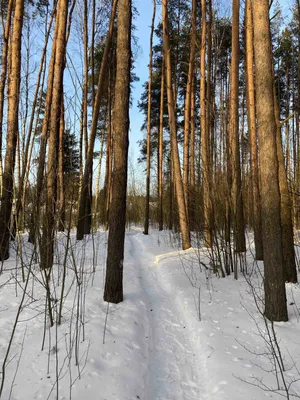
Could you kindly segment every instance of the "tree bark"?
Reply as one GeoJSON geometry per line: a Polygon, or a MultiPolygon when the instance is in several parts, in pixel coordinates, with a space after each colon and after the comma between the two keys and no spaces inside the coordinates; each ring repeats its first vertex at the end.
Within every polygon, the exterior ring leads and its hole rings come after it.
{"type": "Polygon", "coordinates": [[[233,216],[233,226],[235,245],[235,251],[239,253],[247,251],[246,250],[244,227],[243,205],[242,198],[241,175],[239,144],[239,11],[240,7],[239,0],[232,0],[232,52],[231,67],[230,82],[231,86],[230,95],[230,122],[229,143],[230,147],[229,149],[231,164],[232,181],[231,192],[231,200],[233,216]]]}
{"type": "Polygon", "coordinates": [[[288,317],[287,311],[283,261],[281,226],[281,222],[279,178],[279,167],[277,154],[276,137],[277,129],[275,116],[273,70],[269,15],[269,0],[252,0],[253,8],[254,38],[254,46],[256,81],[256,104],[258,128],[260,177],[261,185],[262,219],[263,244],[264,252],[264,279],[265,301],[265,316],[272,321],[287,321],[288,317]]]}
{"type": "Polygon", "coordinates": [[[250,145],[250,160],[251,182],[251,188],[253,207],[253,222],[254,232],[255,254],[257,260],[263,260],[263,245],[261,219],[261,204],[259,183],[258,168],[257,136],[256,118],[255,109],[255,95],[254,72],[253,63],[254,59],[253,44],[253,21],[251,4],[250,0],[246,0],[246,81],[246,89],[247,111],[248,126],[250,145]]]}
{"type": "Polygon", "coordinates": [[[165,79],[165,75],[164,56],[162,59],[161,84],[160,103],[160,114],[159,137],[159,145],[158,149],[159,153],[158,170],[158,182],[159,214],[159,231],[163,231],[163,129],[164,107],[164,93],[165,79]]]}
{"type": "Polygon", "coordinates": [[[174,94],[172,82],[172,75],[169,34],[168,21],[167,0],[163,0],[162,3],[163,38],[164,46],[164,53],[166,69],[166,82],[167,86],[168,108],[169,120],[171,139],[171,153],[174,172],[175,190],[179,216],[179,221],[182,239],[182,248],[185,250],[191,247],[190,233],[189,228],[184,195],[184,188],[181,174],[179,154],[177,140],[176,118],[175,109],[174,94]]]}
{"type": "Polygon", "coordinates": [[[11,26],[11,22],[13,10],[14,0],[9,0],[8,4],[6,20],[5,28],[3,38],[2,57],[1,61],[1,65],[2,69],[1,68],[0,85],[0,193],[2,196],[2,176],[3,172],[2,159],[2,151],[3,129],[4,105],[4,99],[5,87],[7,76],[8,57],[9,39],[11,26]]]}
{"type": "MultiPolygon", "coordinates": [[[[88,48],[89,44],[88,29],[88,4],[87,0],[84,0],[84,23],[83,27],[84,47],[84,71],[83,94],[83,113],[82,115],[83,119],[82,123],[83,135],[85,154],[85,162],[87,162],[88,147],[89,143],[88,138],[88,83],[89,65],[88,48]]],[[[83,234],[90,234],[91,230],[92,218],[92,192],[93,168],[91,163],[90,167],[89,176],[87,180],[87,190],[84,191],[85,199],[85,208],[83,222],[83,234]]]]}
{"type": "Polygon", "coordinates": [[[112,182],[112,198],[109,221],[109,228],[105,286],[104,295],[104,300],[113,303],[118,303],[123,301],[123,275],[124,247],[126,220],[126,201],[127,179],[128,154],[129,110],[131,58],[131,35],[132,7],[131,0],[119,0],[118,18],[117,53],[117,67],[115,89],[114,112],[114,166],[112,182]]]}
{"type": "Polygon", "coordinates": [[[195,62],[196,44],[196,25],[197,5],[196,0],[192,0],[192,28],[190,38],[190,50],[189,61],[188,76],[185,97],[184,120],[184,142],[183,165],[183,182],[184,188],[185,202],[187,209],[187,215],[189,216],[190,191],[189,178],[190,173],[189,169],[190,163],[189,164],[190,152],[190,145],[191,137],[190,139],[191,127],[191,107],[192,89],[194,73],[195,62]]]}
{"type": "Polygon", "coordinates": [[[13,196],[13,187],[16,151],[17,140],[18,136],[18,120],[19,104],[21,73],[21,45],[24,9],[24,0],[16,0],[15,4],[12,35],[11,38],[11,59],[8,84],[8,119],[7,128],[6,147],[5,164],[3,178],[3,188],[1,200],[0,215],[0,260],[3,261],[9,258],[10,224],[13,196]]]}
{"type": "Polygon", "coordinates": [[[297,270],[295,258],[292,212],[292,204],[290,196],[287,178],[287,172],[284,163],[284,156],[282,144],[281,131],[280,115],[278,102],[276,97],[275,84],[274,86],[274,100],[276,124],[277,127],[276,136],[277,154],[279,166],[279,184],[281,200],[281,218],[282,240],[283,263],[284,267],[284,278],[286,282],[297,283],[297,270]]]}
{"type": "Polygon", "coordinates": [[[103,221],[105,224],[106,230],[108,229],[109,213],[111,193],[112,170],[113,158],[113,149],[112,126],[112,108],[111,83],[109,83],[108,94],[108,107],[107,126],[108,128],[106,148],[106,172],[105,176],[104,195],[104,217],[103,221]]]}
{"type": "Polygon", "coordinates": [[[207,32],[206,13],[206,0],[201,0],[202,10],[202,35],[201,39],[200,72],[201,77],[200,80],[200,113],[201,123],[202,153],[202,169],[203,185],[204,227],[204,241],[206,247],[211,248],[212,246],[211,214],[210,182],[210,149],[209,130],[207,118],[206,101],[206,45],[207,32]]]}
{"type": "Polygon", "coordinates": [[[52,97],[49,126],[49,138],[46,186],[47,191],[46,198],[46,213],[42,230],[41,249],[41,269],[47,270],[47,276],[49,276],[53,264],[54,248],[55,220],[56,213],[57,187],[57,171],[58,167],[57,154],[59,139],[60,122],[63,91],[63,76],[65,64],[66,48],[67,14],[68,16],[68,0],[59,0],[58,4],[57,13],[58,17],[56,23],[58,27],[55,47],[55,58],[53,80],[52,97]]]}
{"type": "Polygon", "coordinates": [[[59,132],[58,155],[58,213],[59,217],[58,226],[58,231],[63,232],[65,228],[65,195],[64,172],[64,144],[65,122],[64,101],[63,97],[61,101],[60,119],[59,132]]]}
{"type": "Polygon", "coordinates": [[[151,157],[151,110],[152,88],[153,64],[153,42],[154,28],[156,12],[156,0],[153,0],[153,11],[151,27],[150,38],[150,44],[149,65],[149,69],[148,92],[148,102],[147,125],[147,156],[146,179],[146,190],[145,209],[144,234],[148,235],[149,231],[150,203],[150,171],[151,165],[150,167],[151,157]]]}
{"type": "Polygon", "coordinates": [[[192,86],[191,101],[191,110],[190,145],[190,149],[189,170],[190,180],[189,184],[190,188],[189,207],[189,226],[191,231],[193,231],[195,227],[195,218],[196,192],[195,187],[196,189],[195,168],[195,111],[195,76],[193,76],[192,86]]]}
{"type": "Polygon", "coordinates": [[[36,192],[35,202],[31,220],[31,225],[29,235],[29,242],[35,243],[37,238],[37,231],[39,230],[40,222],[40,212],[42,192],[44,180],[44,174],[46,159],[46,152],[47,146],[49,125],[52,101],[53,82],[54,78],[54,72],[56,52],[56,41],[58,29],[58,20],[59,16],[57,10],[56,10],[54,34],[52,45],[51,55],[48,72],[47,90],[45,102],[45,107],[44,116],[41,135],[40,142],[39,155],[39,159],[37,171],[36,192]]]}

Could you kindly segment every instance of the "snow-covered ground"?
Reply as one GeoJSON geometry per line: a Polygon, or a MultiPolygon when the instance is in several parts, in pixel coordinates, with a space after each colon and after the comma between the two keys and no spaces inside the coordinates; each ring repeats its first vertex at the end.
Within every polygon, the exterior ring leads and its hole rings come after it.
{"type": "Polygon", "coordinates": [[[22,255],[14,255],[5,263],[0,280],[0,362],[5,365],[0,378],[4,381],[1,399],[22,400],[42,399],[107,400],[226,400],[274,399],[287,398],[284,390],[277,391],[278,385],[284,389],[283,377],[290,394],[300,394],[300,318],[300,286],[287,284],[289,322],[274,324],[281,353],[273,339],[272,326],[264,321],[255,304],[253,289],[258,303],[262,292],[261,278],[248,251],[248,275],[235,281],[232,276],[223,279],[212,273],[205,250],[196,248],[183,252],[174,245],[173,237],[166,233],[151,232],[148,237],[135,227],[126,233],[124,273],[124,302],[117,305],[108,304],[103,301],[103,293],[107,234],[102,231],[78,243],[72,235],[70,245],[62,234],[57,241],[57,255],[52,278],[51,296],[54,318],[59,311],[63,272],[63,264],[67,265],[67,277],[64,292],[62,324],[49,327],[49,321],[45,318],[46,298],[43,280],[37,265],[30,263],[31,247],[23,236],[22,255]],[[22,277],[21,258],[24,266],[25,280],[28,275],[28,265],[32,265],[24,297],[22,277]],[[280,357],[282,357],[286,372],[279,371],[280,357]],[[9,346],[18,311],[20,311],[13,338],[9,346]],[[63,258],[68,245],[68,257],[63,258]]]}

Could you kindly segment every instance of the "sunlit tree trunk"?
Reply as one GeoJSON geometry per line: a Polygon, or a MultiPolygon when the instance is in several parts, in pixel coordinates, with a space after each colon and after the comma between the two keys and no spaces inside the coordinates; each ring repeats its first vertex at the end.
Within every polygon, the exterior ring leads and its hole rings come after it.
{"type": "Polygon", "coordinates": [[[257,260],[263,260],[263,245],[262,238],[261,215],[261,205],[259,184],[258,167],[257,138],[256,118],[255,109],[255,101],[254,72],[253,63],[254,59],[253,48],[253,23],[251,3],[250,0],[246,0],[246,5],[246,80],[246,89],[247,111],[248,126],[250,145],[251,190],[253,206],[253,219],[254,231],[255,255],[257,260]]]}
{"type": "Polygon", "coordinates": [[[3,178],[3,187],[0,211],[0,258],[2,262],[9,257],[10,224],[13,196],[13,187],[17,140],[18,136],[18,120],[19,104],[21,73],[21,45],[24,9],[24,0],[16,0],[15,3],[11,43],[11,58],[8,83],[8,105],[6,147],[6,151],[3,178]]]}
{"type": "Polygon", "coordinates": [[[196,25],[197,5],[196,0],[192,0],[192,28],[190,38],[190,50],[189,61],[188,76],[185,97],[184,122],[184,143],[183,166],[183,182],[184,188],[185,202],[187,209],[187,215],[189,214],[190,192],[189,177],[190,173],[189,169],[190,163],[189,164],[191,137],[190,139],[191,131],[191,105],[192,91],[194,72],[195,61],[196,43],[196,25]]]}
{"type": "Polygon", "coordinates": [[[3,129],[4,99],[5,87],[7,76],[8,55],[9,39],[11,26],[11,22],[13,10],[14,0],[9,0],[8,4],[6,20],[4,33],[3,38],[3,42],[1,62],[0,90],[0,194],[2,194],[2,176],[3,172],[2,159],[2,151],[3,129]]]}
{"type": "Polygon", "coordinates": [[[176,195],[179,217],[179,221],[182,239],[182,246],[184,250],[191,247],[190,235],[184,195],[184,188],[181,174],[180,163],[177,139],[177,133],[175,109],[174,94],[172,80],[172,74],[170,48],[169,34],[168,21],[167,0],[163,0],[162,5],[163,36],[164,48],[164,53],[166,69],[166,79],[168,103],[168,109],[171,140],[171,153],[173,166],[176,195]]]}
{"type": "Polygon", "coordinates": [[[212,115],[214,107],[213,106],[213,92],[212,87],[213,83],[212,74],[212,39],[213,19],[212,0],[208,0],[208,5],[207,36],[207,105],[206,109],[207,115],[206,119],[207,119],[206,127],[208,132],[207,133],[208,138],[209,142],[210,162],[209,170],[210,174],[209,176],[210,198],[211,208],[210,212],[211,214],[210,218],[211,228],[213,220],[212,215],[212,177],[213,173],[214,153],[214,146],[213,117],[212,115]]]}
{"type": "Polygon", "coordinates": [[[191,110],[190,145],[190,149],[189,170],[190,180],[189,184],[190,188],[189,209],[189,215],[190,231],[194,230],[195,224],[195,216],[196,194],[195,163],[195,147],[196,143],[195,138],[195,76],[193,76],[192,86],[191,101],[191,110]]]}
{"type": "Polygon", "coordinates": [[[65,64],[66,48],[66,36],[68,8],[68,0],[59,0],[58,4],[57,13],[58,17],[56,21],[58,25],[56,41],[54,72],[53,78],[52,99],[49,126],[49,139],[46,184],[46,211],[43,225],[41,243],[41,269],[46,270],[48,277],[53,264],[54,248],[54,236],[55,232],[57,189],[58,150],[62,100],[63,92],[63,76],[65,64]]]}
{"type": "Polygon", "coordinates": [[[277,129],[275,116],[273,70],[269,15],[269,0],[252,0],[253,8],[254,44],[256,87],[256,104],[258,128],[260,179],[261,183],[262,223],[264,259],[265,316],[272,321],[286,321],[288,318],[286,300],[281,231],[281,222],[279,176],[279,167],[277,153],[276,139],[277,129]]]}
{"type": "Polygon", "coordinates": [[[91,78],[92,88],[92,106],[94,106],[95,96],[95,42],[96,22],[96,0],[92,0],[92,17],[91,36],[91,72],[92,80],[91,78]]]}
{"type": "Polygon", "coordinates": [[[161,82],[160,105],[160,114],[159,137],[159,145],[158,149],[159,153],[158,159],[158,191],[159,213],[159,230],[162,231],[163,229],[163,129],[164,107],[164,97],[165,77],[165,73],[164,58],[162,58],[162,63],[161,82]]]}
{"type": "Polygon", "coordinates": [[[206,11],[206,0],[201,0],[202,10],[202,29],[201,46],[200,63],[201,61],[200,70],[200,109],[201,127],[202,149],[202,165],[203,187],[203,196],[204,200],[203,204],[204,208],[204,238],[206,247],[212,247],[211,215],[210,192],[210,151],[209,128],[207,119],[206,88],[206,42],[207,34],[206,11]]]}
{"type": "Polygon", "coordinates": [[[64,144],[65,122],[64,100],[63,97],[61,101],[60,120],[59,130],[58,151],[58,214],[59,218],[58,225],[58,230],[63,233],[65,226],[65,195],[64,172],[64,144]]]}
{"type": "Polygon", "coordinates": [[[149,69],[148,92],[148,103],[147,126],[147,156],[146,179],[146,194],[145,209],[144,234],[148,235],[149,228],[150,200],[150,173],[151,151],[151,110],[152,88],[153,64],[153,39],[155,23],[156,9],[156,0],[153,0],[153,11],[151,27],[150,38],[150,46],[149,65],[149,69]]]}
{"type": "Polygon", "coordinates": [[[39,154],[39,158],[37,171],[36,192],[34,210],[32,215],[29,236],[29,241],[35,244],[37,237],[37,233],[39,229],[40,225],[40,213],[42,192],[44,180],[44,173],[46,161],[46,152],[47,146],[49,125],[52,102],[53,83],[54,77],[54,72],[56,52],[56,43],[58,28],[58,13],[56,9],[56,18],[54,34],[52,45],[51,56],[49,64],[48,73],[47,89],[45,103],[44,120],[43,118],[42,130],[40,139],[39,154]]]}

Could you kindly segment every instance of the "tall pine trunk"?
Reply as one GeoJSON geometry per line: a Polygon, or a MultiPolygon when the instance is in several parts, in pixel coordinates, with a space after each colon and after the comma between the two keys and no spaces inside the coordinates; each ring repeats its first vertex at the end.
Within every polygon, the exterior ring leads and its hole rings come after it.
{"type": "Polygon", "coordinates": [[[253,23],[252,10],[250,0],[246,0],[246,5],[246,81],[246,89],[247,111],[248,126],[250,145],[250,163],[251,183],[251,187],[253,207],[253,223],[254,231],[255,255],[257,260],[263,260],[263,245],[262,238],[261,215],[261,204],[259,183],[258,168],[257,136],[255,105],[254,68],[253,67],[254,58],[253,41],[253,23]]]}
{"type": "Polygon", "coordinates": [[[164,107],[164,97],[165,75],[164,58],[162,58],[161,84],[160,103],[160,112],[159,135],[159,144],[158,149],[159,153],[158,162],[158,186],[159,218],[159,230],[162,231],[163,229],[163,129],[164,107]]]}
{"type": "Polygon", "coordinates": [[[185,250],[191,247],[190,233],[189,228],[187,211],[185,203],[183,182],[181,172],[177,138],[176,116],[175,109],[174,94],[172,81],[171,52],[169,35],[168,20],[168,12],[167,8],[168,4],[167,0],[163,0],[162,5],[163,36],[165,64],[166,68],[166,79],[168,103],[168,108],[171,142],[171,158],[172,156],[171,169],[173,166],[176,197],[179,216],[179,221],[182,239],[182,248],[185,250]]]}
{"type": "Polygon", "coordinates": [[[275,86],[274,87],[274,96],[275,114],[277,131],[276,134],[277,154],[279,166],[279,184],[281,199],[281,218],[282,240],[283,261],[284,267],[284,275],[285,281],[296,283],[297,281],[297,271],[295,257],[292,212],[292,204],[290,196],[287,178],[287,172],[284,163],[284,157],[281,134],[281,128],[279,108],[278,102],[276,97],[275,86]]]}
{"type": "Polygon", "coordinates": [[[104,300],[113,303],[118,303],[123,301],[123,273],[124,251],[125,232],[126,222],[126,198],[127,184],[128,152],[129,114],[130,82],[131,60],[131,37],[132,7],[131,0],[119,0],[118,16],[117,53],[117,65],[115,89],[114,110],[114,164],[112,180],[112,197],[109,220],[108,248],[107,252],[106,275],[104,295],[104,300]]]}
{"type": "Polygon", "coordinates": [[[196,0],[192,0],[192,28],[190,38],[190,48],[189,63],[187,83],[185,97],[184,122],[184,143],[183,166],[183,182],[184,186],[185,202],[187,209],[187,214],[189,214],[190,192],[189,178],[190,174],[189,167],[190,165],[189,160],[190,156],[191,128],[191,109],[192,91],[194,72],[195,63],[196,41],[196,25],[197,5],[196,0]]]}
{"type": "Polygon", "coordinates": [[[46,161],[46,154],[48,137],[49,125],[52,101],[53,84],[56,53],[56,41],[58,29],[58,13],[55,9],[56,16],[54,17],[56,18],[54,34],[52,45],[51,56],[48,71],[47,91],[46,93],[45,106],[44,117],[42,126],[42,130],[40,139],[39,154],[39,158],[37,171],[36,192],[34,208],[31,218],[30,227],[29,237],[28,241],[34,243],[36,242],[40,225],[40,213],[42,193],[44,181],[44,173],[46,161]]]}
{"type": "Polygon", "coordinates": [[[201,39],[200,70],[200,108],[201,128],[202,148],[202,169],[203,185],[204,229],[204,239],[206,247],[212,247],[211,213],[210,178],[210,151],[209,128],[207,118],[206,89],[206,40],[207,34],[206,11],[206,0],[201,0],[202,10],[202,35],[201,39]]]}
{"type": "Polygon", "coordinates": [[[58,225],[58,231],[63,232],[65,228],[65,195],[64,172],[64,144],[65,122],[64,100],[63,97],[61,101],[60,120],[59,130],[58,149],[58,192],[57,190],[58,198],[58,214],[59,218],[58,225]]]}
{"type": "Polygon", "coordinates": [[[153,64],[153,41],[154,29],[156,10],[156,0],[153,0],[153,11],[151,27],[150,38],[150,45],[149,66],[149,70],[148,93],[148,101],[147,124],[147,156],[146,179],[146,191],[145,210],[144,233],[146,235],[148,235],[149,228],[150,206],[150,173],[151,151],[151,110],[152,88],[153,64]]]}
{"type": "Polygon", "coordinates": [[[66,48],[66,37],[68,6],[68,0],[59,0],[58,4],[57,13],[58,17],[55,24],[58,24],[56,42],[54,72],[53,78],[52,99],[49,126],[49,140],[46,185],[46,213],[43,225],[41,243],[41,269],[46,270],[48,277],[53,264],[54,248],[54,237],[55,231],[57,190],[58,150],[62,100],[63,92],[63,76],[65,64],[66,48]]]}
{"type": "Polygon", "coordinates": [[[273,69],[269,15],[269,0],[253,0],[254,46],[256,81],[256,104],[258,128],[260,177],[261,185],[262,223],[264,258],[265,317],[272,321],[287,321],[288,317],[287,311],[283,260],[281,226],[281,203],[279,183],[279,167],[277,153],[276,139],[277,129],[275,115],[273,69]]]}
{"type": "Polygon", "coordinates": [[[14,0],[9,0],[7,10],[6,22],[5,27],[3,38],[3,42],[1,64],[0,88],[0,194],[2,194],[2,176],[3,172],[2,159],[2,151],[3,129],[4,105],[5,86],[7,77],[8,55],[9,44],[9,40],[11,25],[11,21],[13,10],[14,0]]]}
{"type": "Polygon", "coordinates": [[[9,257],[10,224],[13,196],[14,170],[15,168],[16,148],[18,135],[18,122],[19,104],[21,73],[21,43],[23,22],[24,6],[24,0],[16,0],[15,3],[13,25],[11,40],[11,58],[8,85],[8,118],[7,127],[6,148],[5,163],[3,177],[3,187],[0,211],[0,258],[2,262],[9,257]]]}
{"type": "Polygon", "coordinates": [[[189,225],[191,232],[195,227],[195,216],[196,196],[196,192],[195,187],[196,189],[195,162],[195,147],[196,143],[195,138],[195,76],[193,76],[191,94],[191,119],[190,124],[191,122],[190,133],[190,149],[189,170],[190,180],[189,184],[190,188],[189,205],[189,225]]]}
{"type": "Polygon", "coordinates": [[[244,227],[243,205],[242,198],[241,174],[239,145],[239,11],[240,7],[239,0],[232,0],[232,54],[230,80],[230,120],[229,145],[229,153],[231,165],[232,182],[231,189],[231,199],[235,247],[235,251],[239,253],[246,251],[244,227]]]}

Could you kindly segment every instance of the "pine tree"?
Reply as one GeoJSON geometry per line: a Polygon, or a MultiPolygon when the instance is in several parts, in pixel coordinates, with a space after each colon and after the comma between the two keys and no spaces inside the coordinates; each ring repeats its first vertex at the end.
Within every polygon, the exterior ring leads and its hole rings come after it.
{"type": "Polygon", "coordinates": [[[185,250],[191,247],[191,242],[188,221],[187,208],[185,204],[184,192],[184,188],[181,173],[177,139],[176,115],[175,112],[175,102],[176,96],[173,95],[177,90],[173,88],[172,77],[172,67],[171,62],[169,33],[168,20],[168,4],[167,0],[163,0],[162,7],[163,32],[165,64],[166,68],[166,80],[168,103],[168,111],[170,128],[171,142],[171,153],[172,165],[174,173],[174,178],[177,204],[179,216],[179,221],[182,238],[182,248],[185,250]]]}
{"type": "Polygon", "coordinates": [[[109,229],[104,298],[106,302],[117,303],[123,301],[123,276],[124,248],[126,217],[126,200],[127,180],[129,119],[130,89],[131,55],[131,39],[132,7],[131,0],[119,0],[118,19],[117,50],[117,65],[115,91],[114,116],[114,163],[112,181],[112,198],[109,219],[109,229]]]}
{"type": "Polygon", "coordinates": [[[269,0],[253,0],[254,45],[256,80],[255,84],[256,88],[256,102],[258,129],[260,174],[261,186],[263,244],[264,252],[264,278],[265,300],[265,314],[268,319],[272,321],[285,321],[288,319],[284,278],[280,210],[280,198],[278,164],[276,141],[277,129],[275,115],[273,72],[269,14],[269,0]]]}
{"type": "Polygon", "coordinates": [[[11,41],[11,61],[8,84],[8,90],[10,95],[8,101],[8,121],[6,142],[7,142],[3,180],[3,187],[0,211],[0,257],[1,261],[6,260],[9,256],[10,226],[10,221],[12,208],[13,194],[13,180],[15,164],[17,139],[19,126],[18,125],[19,98],[20,94],[21,70],[21,43],[23,22],[24,10],[24,0],[16,0],[14,10],[13,27],[11,41]]]}

